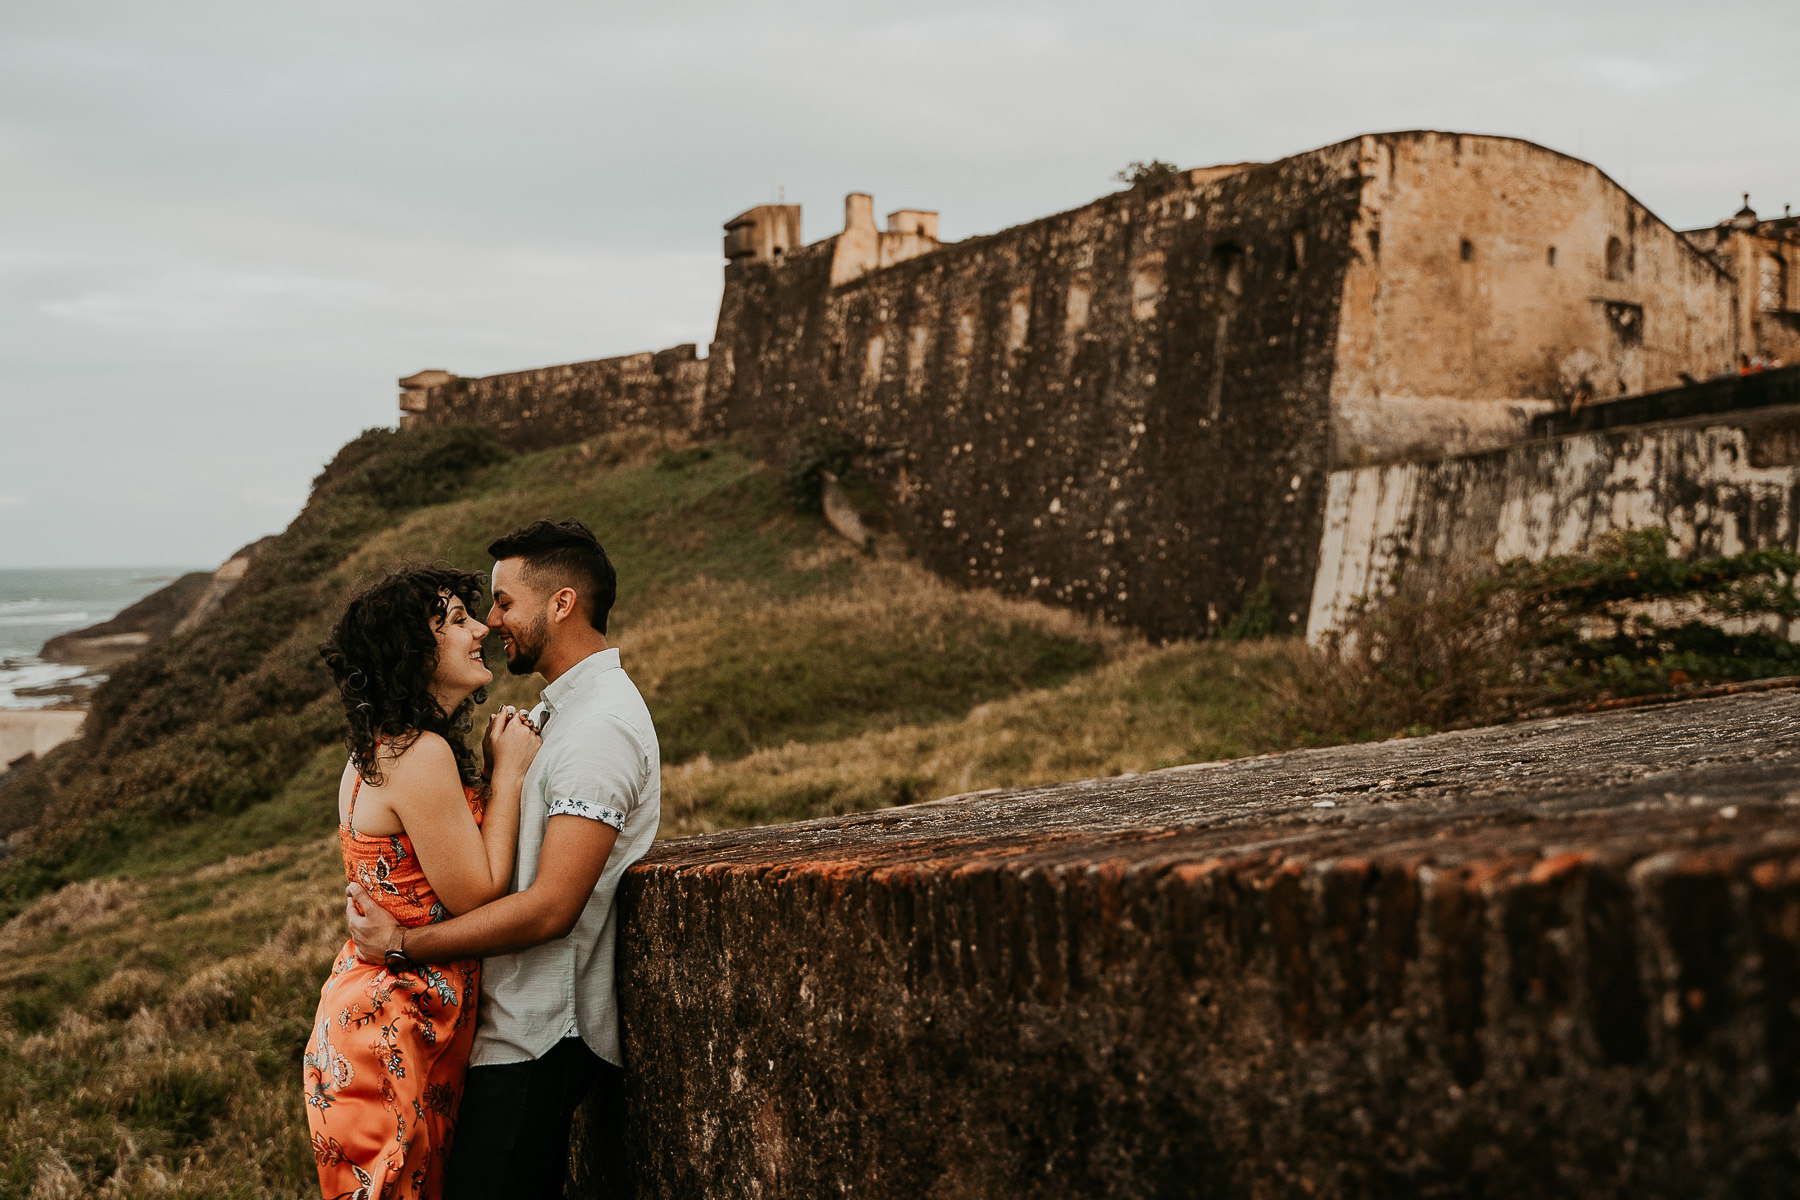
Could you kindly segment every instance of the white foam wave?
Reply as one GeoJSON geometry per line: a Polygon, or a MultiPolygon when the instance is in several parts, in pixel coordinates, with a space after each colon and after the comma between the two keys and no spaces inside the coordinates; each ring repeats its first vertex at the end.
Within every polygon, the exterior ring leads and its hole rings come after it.
{"type": "Polygon", "coordinates": [[[42,624],[74,624],[88,621],[90,614],[85,611],[50,613],[27,615],[0,616],[0,626],[18,626],[42,624]]]}
{"type": "MultiPolygon", "coordinates": [[[[9,659],[0,665],[0,709],[32,709],[46,707],[58,701],[59,697],[16,694],[22,690],[40,688],[77,679],[86,673],[84,667],[47,663],[34,658],[26,659],[9,659]]],[[[100,677],[93,677],[92,682],[98,682],[100,677]]]]}

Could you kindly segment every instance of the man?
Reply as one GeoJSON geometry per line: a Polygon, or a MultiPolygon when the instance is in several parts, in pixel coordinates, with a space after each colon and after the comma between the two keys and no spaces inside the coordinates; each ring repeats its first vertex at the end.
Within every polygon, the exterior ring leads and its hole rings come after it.
{"type": "Polygon", "coordinates": [[[405,970],[413,963],[482,957],[483,963],[479,1018],[446,1179],[448,1197],[561,1196],[572,1113],[594,1084],[616,1106],[622,1064],[613,976],[616,933],[614,895],[624,870],[644,854],[654,839],[660,815],[660,757],[650,713],[604,637],[617,577],[596,536],[580,521],[537,521],[492,543],[494,603],[486,624],[503,639],[509,673],[540,672],[548,684],[530,718],[544,739],[523,783],[516,863],[510,895],[434,926],[402,929],[355,884],[348,889],[347,915],[359,957],[405,970]]]}

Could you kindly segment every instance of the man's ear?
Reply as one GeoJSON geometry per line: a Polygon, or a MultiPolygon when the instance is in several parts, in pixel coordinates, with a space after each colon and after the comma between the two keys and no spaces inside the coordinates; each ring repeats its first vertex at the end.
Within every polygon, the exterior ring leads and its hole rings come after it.
{"type": "Polygon", "coordinates": [[[578,614],[579,606],[578,596],[574,589],[565,587],[554,593],[550,600],[550,617],[553,622],[558,623],[578,614]]]}

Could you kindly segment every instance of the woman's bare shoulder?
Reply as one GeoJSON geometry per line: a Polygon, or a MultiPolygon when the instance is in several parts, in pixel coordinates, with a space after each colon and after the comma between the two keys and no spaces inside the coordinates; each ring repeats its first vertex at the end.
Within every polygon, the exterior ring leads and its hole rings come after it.
{"type": "Polygon", "coordinates": [[[395,798],[417,794],[434,796],[443,791],[448,784],[456,784],[450,790],[459,798],[461,775],[454,753],[445,738],[433,732],[422,732],[390,760],[383,760],[384,784],[395,798]]]}

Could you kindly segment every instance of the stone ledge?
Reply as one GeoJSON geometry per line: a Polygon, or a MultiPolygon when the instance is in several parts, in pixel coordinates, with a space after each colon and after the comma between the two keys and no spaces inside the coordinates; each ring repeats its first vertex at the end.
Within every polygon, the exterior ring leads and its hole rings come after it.
{"type": "Polygon", "coordinates": [[[626,879],[620,992],[634,1092],[626,1145],[646,1195],[1155,1195],[1400,1194],[1737,1195],[1793,1182],[1800,1065],[1800,696],[1779,691],[984,795],[850,817],[661,843],[626,879]]]}

